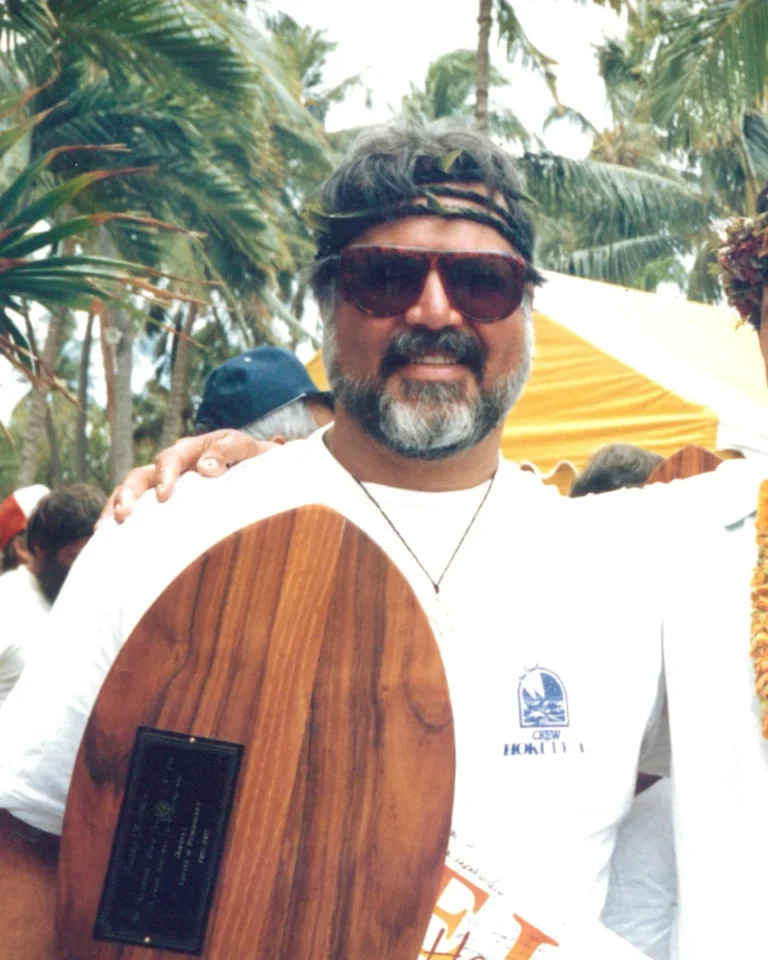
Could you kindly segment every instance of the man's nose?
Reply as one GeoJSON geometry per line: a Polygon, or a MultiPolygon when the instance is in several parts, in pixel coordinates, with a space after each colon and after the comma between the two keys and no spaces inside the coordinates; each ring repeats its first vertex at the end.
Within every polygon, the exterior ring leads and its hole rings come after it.
{"type": "Polygon", "coordinates": [[[426,279],[424,287],[418,301],[406,311],[405,320],[410,325],[419,325],[438,329],[450,326],[458,326],[464,323],[464,318],[450,303],[437,270],[431,269],[426,279]]]}

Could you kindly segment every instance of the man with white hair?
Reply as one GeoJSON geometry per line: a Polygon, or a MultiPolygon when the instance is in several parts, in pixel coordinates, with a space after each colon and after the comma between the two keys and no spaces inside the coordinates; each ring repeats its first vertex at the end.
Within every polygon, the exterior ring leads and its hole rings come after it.
{"type": "Polygon", "coordinates": [[[196,433],[225,428],[239,429],[255,439],[280,443],[308,437],[319,427],[329,423],[333,417],[333,399],[330,393],[319,390],[296,355],[285,349],[272,346],[262,346],[225,361],[211,373],[206,381],[203,398],[196,414],[196,433]]]}

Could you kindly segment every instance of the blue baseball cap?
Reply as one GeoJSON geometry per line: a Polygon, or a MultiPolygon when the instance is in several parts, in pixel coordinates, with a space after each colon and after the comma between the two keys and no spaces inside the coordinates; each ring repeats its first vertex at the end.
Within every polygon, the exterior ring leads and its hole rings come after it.
{"type": "Polygon", "coordinates": [[[271,346],[261,346],[226,361],[213,371],[206,380],[203,398],[196,415],[196,425],[212,429],[229,428],[241,428],[302,398],[317,398],[333,409],[333,398],[331,393],[318,390],[300,360],[289,350],[271,346]]]}

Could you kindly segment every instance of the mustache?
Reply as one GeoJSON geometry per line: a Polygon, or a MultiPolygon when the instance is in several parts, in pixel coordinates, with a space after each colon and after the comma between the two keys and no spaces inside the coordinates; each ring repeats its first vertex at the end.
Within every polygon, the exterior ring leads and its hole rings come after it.
{"type": "Polygon", "coordinates": [[[469,335],[452,329],[436,331],[425,329],[405,331],[397,335],[389,344],[380,362],[380,375],[385,379],[399,368],[416,360],[422,355],[428,353],[439,353],[448,355],[456,362],[466,365],[475,375],[478,380],[482,380],[485,370],[485,353],[480,343],[469,335]]]}

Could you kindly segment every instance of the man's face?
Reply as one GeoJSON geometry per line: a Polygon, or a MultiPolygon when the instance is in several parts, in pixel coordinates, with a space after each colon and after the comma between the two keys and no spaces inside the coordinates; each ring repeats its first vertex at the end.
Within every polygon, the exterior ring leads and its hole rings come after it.
{"type": "MultiPolygon", "coordinates": [[[[400,316],[374,317],[339,299],[326,338],[331,338],[325,352],[327,372],[337,400],[375,439],[401,455],[425,459],[443,458],[478,443],[501,421],[519,395],[529,372],[531,355],[531,327],[522,307],[501,320],[485,323],[468,320],[450,304],[437,271],[430,271],[420,299],[400,316]]],[[[492,227],[470,221],[424,216],[374,226],[355,239],[354,243],[445,250],[515,252],[492,227]]]]}
{"type": "Polygon", "coordinates": [[[34,550],[34,572],[47,599],[51,602],[55,601],[75,560],[87,543],[89,538],[81,538],[53,551],[34,550]]]}

